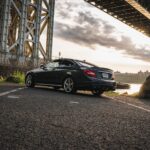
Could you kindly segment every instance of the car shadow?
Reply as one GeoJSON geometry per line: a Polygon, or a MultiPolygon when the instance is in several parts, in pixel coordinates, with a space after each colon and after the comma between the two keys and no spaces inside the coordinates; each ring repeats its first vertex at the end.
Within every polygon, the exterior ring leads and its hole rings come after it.
{"type": "Polygon", "coordinates": [[[85,97],[95,99],[102,99],[109,100],[109,98],[104,96],[105,95],[95,96],[89,91],[82,91],[80,90],[75,93],[70,93],[72,94],[65,93],[65,92],[62,88],[58,89],[57,90],[51,87],[45,86],[35,86],[36,90],[38,90],[49,91],[58,93],[66,95],[75,96],[85,97]]]}

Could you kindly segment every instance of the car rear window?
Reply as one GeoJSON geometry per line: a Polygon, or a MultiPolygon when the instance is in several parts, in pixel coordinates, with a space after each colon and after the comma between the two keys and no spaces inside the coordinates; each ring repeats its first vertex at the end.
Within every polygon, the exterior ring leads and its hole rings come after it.
{"type": "Polygon", "coordinates": [[[81,61],[76,61],[79,66],[81,67],[85,67],[89,68],[96,67],[95,65],[85,62],[81,61]]]}

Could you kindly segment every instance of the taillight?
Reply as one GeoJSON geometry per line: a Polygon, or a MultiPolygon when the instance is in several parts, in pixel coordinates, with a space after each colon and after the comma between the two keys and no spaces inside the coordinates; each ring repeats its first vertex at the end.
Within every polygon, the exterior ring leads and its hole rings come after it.
{"type": "Polygon", "coordinates": [[[84,74],[88,76],[96,78],[96,73],[94,71],[88,70],[84,70],[84,74]]]}

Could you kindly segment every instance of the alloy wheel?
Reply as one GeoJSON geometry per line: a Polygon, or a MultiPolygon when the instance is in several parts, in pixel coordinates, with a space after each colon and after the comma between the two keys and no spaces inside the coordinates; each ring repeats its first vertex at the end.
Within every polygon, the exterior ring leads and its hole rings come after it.
{"type": "Polygon", "coordinates": [[[63,85],[63,89],[64,87],[65,92],[70,93],[74,91],[74,82],[72,78],[69,77],[65,79],[63,85]]]}
{"type": "Polygon", "coordinates": [[[34,86],[33,79],[32,75],[28,74],[30,75],[27,75],[25,83],[27,87],[33,87],[34,86]]]}

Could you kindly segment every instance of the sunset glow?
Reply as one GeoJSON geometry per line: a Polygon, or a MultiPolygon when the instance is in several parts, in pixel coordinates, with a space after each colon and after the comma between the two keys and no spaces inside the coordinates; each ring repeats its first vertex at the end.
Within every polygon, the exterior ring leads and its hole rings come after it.
{"type": "Polygon", "coordinates": [[[82,0],[77,1],[75,0],[61,0],[63,1],[56,0],[55,17],[54,35],[53,52],[53,58],[57,58],[60,51],[61,53],[61,57],[73,58],[82,60],[86,60],[94,63],[100,66],[105,66],[113,69],[116,71],[118,70],[122,72],[137,72],[140,70],[144,71],[149,70],[150,72],[150,39],[141,33],[124,24],[98,9],[91,6],[87,3],[82,0]]]}

